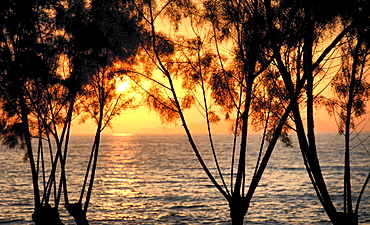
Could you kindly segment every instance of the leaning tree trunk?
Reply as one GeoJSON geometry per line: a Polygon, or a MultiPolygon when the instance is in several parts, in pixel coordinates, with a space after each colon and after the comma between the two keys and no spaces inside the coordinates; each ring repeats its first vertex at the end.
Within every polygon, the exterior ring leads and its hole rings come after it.
{"type": "Polygon", "coordinates": [[[19,96],[21,108],[21,118],[24,131],[24,137],[26,144],[27,151],[27,155],[29,160],[32,174],[33,190],[35,205],[34,213],[32,214],[32,218],[33,222],[37,225],[47,225],[51,224],[56,225],[64,225],[61,221],[59,216],[58,209],[54,207],[52,207],[48,204],[42,205],[40,201],[40,196],[38,182],[38,175],[36,170],[36,166],[34,160],[31,141],[31,135],[29,129],[29,124],[27,112],[28,110],[26,106],[24,97],[20,94],[19,96]]]}

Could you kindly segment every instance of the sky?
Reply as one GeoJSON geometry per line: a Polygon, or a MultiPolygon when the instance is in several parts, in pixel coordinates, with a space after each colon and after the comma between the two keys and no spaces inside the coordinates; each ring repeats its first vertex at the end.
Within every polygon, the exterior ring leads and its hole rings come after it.
{"type": "MultiPolygon", "coordinates": [[[[157,133],[161,134],[174,133],[183,133],[182,127],[180,123],[174,124],[162,124],[162,123],[156,113],[147,109],[143,107],[139,107],[138,109],[134,110],[126,111],[122,112],[120,116],[115,117],[112,122],[112,128],[106,127],[103,133],[108,134],[116,133],[145,134],[150,134],[157,133]]],[[[79,124],[78,119],[73,122],[72,130],[72,134],[93,134],[95,131],[95,124],[90,120],[86,121],[85,124],[79,124]]],[[[193,112],[196,110],[192,110],[186,114],[189,119],[189,123],[193,124],[198,124],[203,122],[201,117],[198,112],[193,112]]]]}
{"type": "MultiPolygon", "coordinates": [[[[119,116],[113,119],[112,124],[112,129],[108,127],[104,130],[103,134],[123,134],[127,133],[132,134],[185,134],[179,121],[177,125],[171,124],[162,124],[156,113],[145,108],[141,106],[141,108],[134,110],[124,112],[119,116]]],[[[335,120],[327,114],[325,110],[315,113],[315,132],[337,132],[335,120]]],[[[187,120],[191,131],[195,134],[206,133],[204,120],[194,108],[186,113],[187,120]]],[[[78,119],[73,122],[72,130],[72,134],[78,135],[79,134],[94,134],[95,130],[95,124],[90,120],[86,121],[85,124],[79,124],[78,119]]],[[[213,128],[213,133],[230,133],[230,125],[226,122],[222,122],[213,128]]],[[[364,131],[370,131],[370,118],[368,117],[364,120],[363,124],[366,124],[364,131]]]]}
{"type": "MultiPolygon", "coordinates": [[[[162,124],[155,112],[150,112],[146,107],[139,107],[138,109],[129,111],[122,112],[120,116],[115,117],[112,122],[112,128],[106,127],[103,133],[106,134],[117,134],[121,133],[140,134],[185,134],[180,122],[176,125],[172,124],[162,124]]],[[[315,113],[315,132],[337,132],[337,127],[335,119],[333,117],[329,116],[325,109],[321,109],[315,113]]],[[[187,122],[193,133],[206,133],[205,121],[196,109],[192,109],[186,113],[187,122]]],[[[79,124],[78,120],[73,122],[72,134],[95,134],[95,124],[91,121],[86,121],[85,124],[79,124]]],[[[189,27],[189,21],[186,21],[180,25],[179,29],[175,34],[181,34],[188,37],[194,35],[193,29],[189,27]]],[[[214,133],[230,133],[229,129],[230,125],[226,122],[222,122],[213,128],[214,133]]],[[[158,20],[158,29],[164,32],[170,34],[173,32],[167,21],[158,20]]],[[[370,131],[370,116],[364,119],[363,123],[365,126],[363,130],[366,131],[370,131]]],[[[326,88],[326,83],[321,86],[326,88]]],[[[368,113],[370,110],[370,106],[368,106],[368,113]]]]}

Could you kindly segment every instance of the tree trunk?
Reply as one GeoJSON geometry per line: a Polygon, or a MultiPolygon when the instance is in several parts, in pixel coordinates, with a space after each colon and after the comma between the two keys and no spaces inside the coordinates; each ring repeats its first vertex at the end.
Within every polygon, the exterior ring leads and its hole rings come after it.
{"type": "Polygon", "coordinates": [[[51,207],[48,203],[47,205],[36,208],[34,213],[32,215],[32,219],[34,223],[35,221],[35,225],[51,225],[49,224],[58,225],[63,225],[63,223],[61,222],[57,208],[53,207],[51,207]]]}
{"type": "Polygon", "coordinates": [[[354,213],[346,213],[338,212],[338,219],[335,225],[358,225],[358,215],[357,215],[354,213]]]}
{"type": "Polygon", "coordinates": [[[82,204],[78,202],[77,203],[71,204],[66,204],[66,208],[70,214],[74,219],[77,225],[87,225],[89,224],[86,217],[86,213],[83,212],[82,208],[82,204]]]}
{"type": "Polygon", "coordinates": [[[229,204],[230,210],[230,217],[232,221],[232,225],[242,225],[244,220],[244,216],[245,216],[247,212],[249,207],[249,203],[247,203],[243,200],[245,199],[240,197],[236,198],[234,196],[234,198],[230,200],[229,204]]]}
{"type": "Polygon", "coordinates": [[[234,217],[231,217],[232,223],[232,225],[243,225],[243,223],[244,217],[242,216],[238,216],[234,215],[234,217]]]}

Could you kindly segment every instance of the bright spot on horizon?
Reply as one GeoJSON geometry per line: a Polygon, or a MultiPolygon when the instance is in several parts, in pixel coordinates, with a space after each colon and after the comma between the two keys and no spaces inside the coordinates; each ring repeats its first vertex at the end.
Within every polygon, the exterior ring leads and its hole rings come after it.
{"type": "Polygon", "coordinates": [[[116,136],[130,136],[134,134],[130,133],[114,133],[111,135],[116,136]]]}

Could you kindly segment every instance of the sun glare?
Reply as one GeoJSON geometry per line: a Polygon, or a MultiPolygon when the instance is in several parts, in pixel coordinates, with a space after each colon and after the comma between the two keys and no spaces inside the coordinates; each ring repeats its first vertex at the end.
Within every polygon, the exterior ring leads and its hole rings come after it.
{"type": "Polygon", "coordinates": [[[119,93],[125,92],[128,88],[129,90],[130,85],[130,81],[126,79],[127,80],[120,79],[122,78],[117,78],[116,81],[116,91],[119,93]]]}

